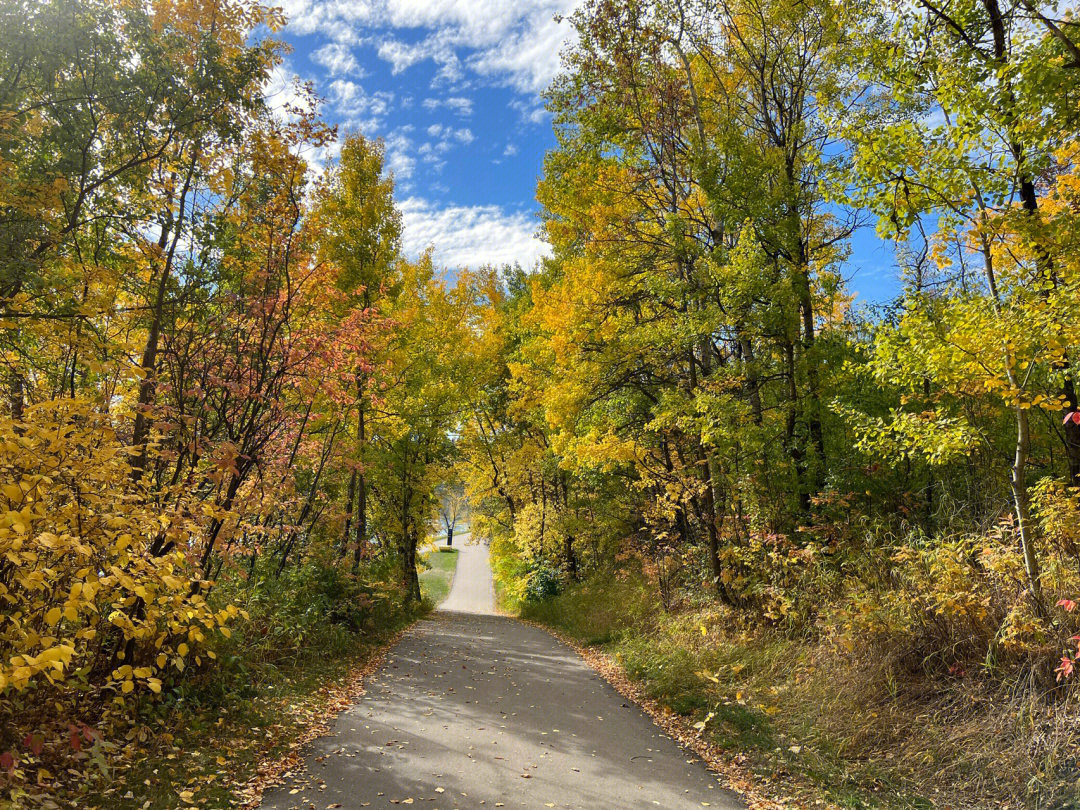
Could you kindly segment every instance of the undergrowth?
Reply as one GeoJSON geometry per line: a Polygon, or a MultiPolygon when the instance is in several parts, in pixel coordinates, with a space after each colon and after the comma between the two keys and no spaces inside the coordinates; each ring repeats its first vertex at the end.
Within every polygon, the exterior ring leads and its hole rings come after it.
{"type": "MultiPolygon", "coordinates": [[[[94,733],[62,762],[52,762],[49,750],[25,753],[26,766],[47,770],[51,787],[47,790],[22,790],[8,794],[9,807],[70,807],[82,810],[172,810],[179,807],[225,808],[242,805],[242,789],[264,763],[292,750],[303,731],[321,717],[334,697],[332,689],[361,667],[396,633],[428,608],[404,602],[390,563],[370,562],[356,575],[338,561],[314,559],[276,575],[273,565],[258,564],[249,576],[223,577],[213,598],[240,605],[250,616],[227,638],[214,639],[215,661],[190,677],[168,684],[157,699],[142,699],[114,713],[107,707],[81,706],[81,716],[94,733]]],[[[43,706],[38,727],[46,740],[57,732],[43,706]]]]}

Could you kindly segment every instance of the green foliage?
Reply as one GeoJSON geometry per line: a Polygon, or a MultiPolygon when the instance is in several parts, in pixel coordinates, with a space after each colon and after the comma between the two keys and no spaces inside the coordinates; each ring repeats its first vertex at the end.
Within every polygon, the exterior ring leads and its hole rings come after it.
{"type": "Polygon", "coordinates": [[[1056,770],[1076,748],[1063,702],[1077,666],[1077,494],[1080,489],[1080,418],[1075,353],[1080,340],[1080,149],[1072,88],[1080,54],[1072,12],[1047,4],[1000,5],[995,2],[790,3],[785,0],[679,2],[586,2],[571,19],[577,37],[548,96],[559,145],[547,155],[537,195],[554,255],[527,280],[511,273],[484,286],[480,388],[461,438],[461,470],[479,527],[489,535],[499,589],[508,607],[610,645],[653,695],[730,744],[766,748],[788,733],[816,741],[808,775],[845,788],[837,797],[861,807],[875,778],[898,806],[921,805],[902,785],[962,798],[964,784],[991,802],[995,757],[1039,777],[999,782],[1013,803],[1052,801],[1065,790],[1056,770]],[[844,284],[850,235],[869,218],[894,245],[904,292],[887,306],[855,309],[844,284]],[[856,769],[850,749],[885,756],[871,729],[877,711],[953,765],[952,787],[920,777],[902,738],[897,762],[856,769]],[[968,689],[1008,698],[996,719],[1020,740],[984,752],[972,733],[980,710],[959,710],[968,689]],[[785,699],[741,705],[738,672],[767,671],[774,696],[791,687],[783,656],[799,665],[810,707],[785,699]],[[704,614],[724,623],[726,640],[746,657],[727,672],[718,647],[705,648],[686,624],[704,614]],[[850,676],[878,702],[864,711],[811,671],[818,665],[836,677],[850,676]],[[933,704],[934,719],[925,735],[902,712],[923,712],[904,688],[933,704]],[[830,704],[857,718],[845,727],[821,708],[830,704]],[[626,574],[637,584],[626,595],[612,578],[626,574]],[[798,722],[773,717],[781,704],[798,722]],[[1024,727],[1026,714],[1052,720],[1024,727]],[[766,646],[752,668],[751,645],[766,646]],[[929,744],[931,732],[957,746],[929,744]]]}
{"type": "Polygon", "coordinates": [[[526,602],[536,602],[557,595],[562,589],[563,585],[561,572],[543,560],[536,560],[531,565],[525,577],[525,589],[524,598],[526,602]]]}

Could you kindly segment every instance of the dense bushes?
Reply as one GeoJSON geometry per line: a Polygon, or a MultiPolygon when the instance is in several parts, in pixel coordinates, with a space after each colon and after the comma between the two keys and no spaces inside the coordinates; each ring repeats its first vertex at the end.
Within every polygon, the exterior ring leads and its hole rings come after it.
{"type": "Polygon", "coordinates": [[[107,420],[76,399],[30,406],[21,420],[0,419],[0,473],[7,482],[2,489],[3,526],[0,530],[0,594],[7,618],[0,627],[0,694],[33,692],[35,703],[44,704],[69,689],[90,690],[91,697],[145,690],[161,692],[162,679],[201,663],[213,636],[230,634],[229,625],[240,613],[233,605],[213,609],[187,556],[190,538],[203,530],[193,503],[182,498],[179,507],[165,514],[132,477],[128,452],[107,420]]]}

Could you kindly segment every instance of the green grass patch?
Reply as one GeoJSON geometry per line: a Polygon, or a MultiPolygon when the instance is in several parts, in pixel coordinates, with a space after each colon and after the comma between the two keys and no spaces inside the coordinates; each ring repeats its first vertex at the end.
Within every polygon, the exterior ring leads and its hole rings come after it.
{"type": "Polygon", "coordinates": [[[435,606],[441,603],[449,594],[457,564],[458,554],[458,549],[442,546],[428,552],[420,559],[424,568],[419,575],[421,591],[425,603],[431,606],[435,606]]]}

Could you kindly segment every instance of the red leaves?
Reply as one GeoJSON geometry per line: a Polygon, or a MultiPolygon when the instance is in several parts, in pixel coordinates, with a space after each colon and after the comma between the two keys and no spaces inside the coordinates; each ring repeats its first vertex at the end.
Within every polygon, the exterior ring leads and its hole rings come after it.
{"type": "Polygon", "coordinates": [[[1057,681],[1061,681],[1068,678],[1073,674],[1075,667],[1075,659],[1074,659],[1067,655],[1062,655],[1061,662],[1055,670],[1057,674],[1057,681]]]}
{"type": "Polygon", "coordinates": [[[44,746],[44,737],[40,734],[27,734],[22,741],[23,747],[27,748],[36,756],[41,754],[44,746]]]}
{"type": "Polygon", "coordinates": [[[6,751],[0,754],[0,769],[8,772],[9,774],[13,772],[15,767],[15,757],[11,751],[6,751]]]}
{"type": "Polygon", "coordinates": [[[1080,411],[1069,411],[1064,417],[1062,421],[1063,425],[1071,421],[1075,424],[1080,425],[1080,411]]]}
{"type": "MultiPolygon", "coordinates": [[[[1080,635],[1074,635],[1068,640],[1077,646],[1076,652],[1072,655],[1067,654],[1063,654],[1059,666],[1054,670],[1057,674],[1057,681],[1061,681],[1069,678],[1074,673],[1077,663],[1080,662],[1080,635]]],[[[1059,601],[1058,605],[1061,606],[1062,602],[1069,602],[1072,600],[1063,600],[1059,601]]],[[[1077,603],[1072,603],[1073,607],[1077,603]]],[[[1067,607],[1066,610],[1073,609],[1067,607]]]]}
{"type": "Polygon", "coordinates": [[[1063,608],[1067,612],[1073,612],[1076,608],[1078,603],[1072,600],[1063,598],[1056,603],[1056,606],[1063,608]]]}
{"type": "Polygon", "coordinates": [[[95,733],[90,727],[85,724],[76,725],[69,723],[68,727],[69,731],[69,746],[75,751],[80,751],[84,742],[91,743],[94,741],[95,733]]]}

